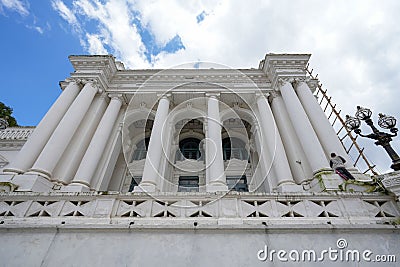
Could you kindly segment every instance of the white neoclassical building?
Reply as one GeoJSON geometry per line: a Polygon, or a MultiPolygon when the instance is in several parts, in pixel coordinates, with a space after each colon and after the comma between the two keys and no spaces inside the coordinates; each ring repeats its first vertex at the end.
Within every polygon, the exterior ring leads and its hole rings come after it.
{"type": "Polygon", "coordinates": [[[172,265],[222,265],[230,263],[237,266],[262,264],[271,260],[265,246],[278,250],[316,250],[331,246],[343,252],[346,247],[339,247],[339,239],[344,240],[360,251],[371,250],[376,254],[395,255],[398,251],[399,206],[397,200],[400,175],[396,172],[374,177],[362,173],[356,168],[314,95],[318,81],[307,75],[308,54],[267,54],[256,69],[233,69],[217,64],[207,64],[207,68],[197,69],[184,65],[162,70],[127,69],[112,56],[69,56],[75,72],[59,84],[63,92],[36,127],[9,128],[0,132],[0,183],[2,190],[0,205],[0,227],[2,244],[8,244],[0,252],[6,266],[18,265],[23,261],[30,261],[36,265],[114,265],[154,265],[166,262],[172,265]],[[346,182],[330,168],[329,157],[332,152],[344,157],[348,168],[357,181],[346,182]],[[26,249],[31,249],[35,253],[17,257],[26,249]],[[236,261],[232,260],[232,249],[238,252],[236,261]],[[112,248],[114,253],[97,254],[112,248]],[[381,247],[374,240],[386,244],[381,247]],[[86,257],[73,257],[82,254],[86,257]]]}

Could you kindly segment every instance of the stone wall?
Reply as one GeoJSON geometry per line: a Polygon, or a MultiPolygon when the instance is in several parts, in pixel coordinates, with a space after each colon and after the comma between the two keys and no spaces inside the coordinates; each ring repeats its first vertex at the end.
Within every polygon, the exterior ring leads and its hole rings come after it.
{"type": "MultiPolygon", "coordinates": [[[[131,229],[86,229],[83,224],[81,229],[55,228],[0,229],[0,266],[160,266],[272,266],[332,266],[378,266],[373,261],[377,255],[385,255],[387,260],[394,261],[393,254],[399,262],[400,237],[397,228],[387,229],[379,229],[375,227],[370,229],[344,229],[336,230],[332,228],[318,229],[308,229],[296,226],[290,229],[243,230],[227,230],[131,229]],[[288,254],[282,256],[280,261],[276,252],[264,261],[266,245],[269,256],[272,250],[284,250],[288,254]],[[353,260],[352,251],[360,255],[360,261],[353,260]],[[322,250],[332,251],[330,256],[328,252],[321,258],[322,250]],[[292,261],[297,258],[294,249],[299,253],[299,261],[292,261]],[[315,252],[316,262],[313,257],[311,250],[315,252]],[[289,262],[284,262],[285,257],[289,262]],[[366,261],[371,258],[371,262],[366,261]]],[[[381,266],[399,266],[394,263],[387,262],[381,266]]]]}

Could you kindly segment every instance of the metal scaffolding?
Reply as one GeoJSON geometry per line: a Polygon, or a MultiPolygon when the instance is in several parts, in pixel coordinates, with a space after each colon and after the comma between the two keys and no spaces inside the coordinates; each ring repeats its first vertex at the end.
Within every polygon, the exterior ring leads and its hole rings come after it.
{"type": "MultiPolygon", "coordinates": [[[[331,124],[336,131],[338,137],[345,149],[347,153],[354,161],[354,166],[358,168],[362,173],[367,174],[374,175],[378,175],[378,173],[375,169],[376,165],[372,164],[367,158],[364,152],[364,147],[360,147],[357,142],[358,134],[354,137],[352,133],[345,127],[345,122],[340,115],[341,110],[337,110],[337,105],[332,102],[332,98],[327,95],[327,90],[322,88],[322,84],[318,81],[316,90],[315,95],[317,98],[321,107],[326,115],[331,124]]],[[[317,79],[318,75],[313,76],[313,69],[309,70],[309,65],[307,65],[306,70],[311,79],[317,79]]]]}

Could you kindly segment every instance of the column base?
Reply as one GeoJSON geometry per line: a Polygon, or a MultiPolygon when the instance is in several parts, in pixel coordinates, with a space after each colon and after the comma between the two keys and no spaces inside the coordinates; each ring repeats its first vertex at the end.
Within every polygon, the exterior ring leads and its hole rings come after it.
{"type": "Polygon", "coordinates": [[[337,174],[336,174],[332,171],[322,171],[314,174],[314,178],[311,181],[309,187],[310,185],[309,191],[316,192],[336,191],[340,191],[340,189],[339,185],[340,185],[345,181],[337,174]]]}
{"type": "Polygon", "coordinates": [[[49,192],[53,191],[53,188],[54,184],[47,179],[37,174],[24,174],[20,175],[15,175],[11,180],[12,183],[18,186],[18,188],[14,191],[19,192],[49,192]]]}
{"type": "Polygon", "coordinates": [[[214,183],[210,184],[207,184],[206,187],[206,191],[209,192],[227,192],[228,190],[228,186],[226,184],[220,183],[214,183]]]}
{"type": "Polygon", "coordinates": [[[66,186],[62,186],[60,190],[60,192],[89,192],[91,191],[89,187],[85,185],[76,183],[77,184],[70,184],[66,186]]]}
{"type": "Polygon", "coordinates": [[[140,185],[134,187],[133,193],[134,192],[153,192],[151,193],[158,191],[155,184],[149,183],[140,183],[140,185]]]}
{"type": "Polygon", "coordinates": [[[13,168],[4,168],[2,172],[6,174],[23,174],[25,171],[21,169],[13,168]]]}
{"type": "Polygon", "coordinates": [[[283,183],[285,184],[280,184],[276,189],[277,192],[303,192],[304,190],[302,186],[292,183],[283,183]]]}
{"type": "Polygon", "coordinates": [[[356,181],[367,182],[371,182],[373,181],[370,175],[360,173],[358,170],[354,171],[350,170],[348,171],[352,174],[356,181]]]}
{"type": "Polygon", "coordinates": [[[40,169],[30,169],[24,174],[29,174],[42,176],[43,177],[50,181],[51,179],[51,175],[52,177],[51,173],[48,172],[44,170],[40,169]]]}

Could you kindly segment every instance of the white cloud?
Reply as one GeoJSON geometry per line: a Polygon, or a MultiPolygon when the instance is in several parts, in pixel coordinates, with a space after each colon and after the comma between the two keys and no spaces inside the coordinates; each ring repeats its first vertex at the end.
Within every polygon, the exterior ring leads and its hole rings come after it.
{"type": "Polygon", "coordinates": [[[6,9],[17,12],[18,13],[22,16],[24,17],[25,25],[27,28],[35,31],[41,34],[43,34],[46,28],[50,30],[50,26],[47,22],[46,27],[44,26],[39,26],[38,24],[38,20],[36,16],[30,12],[29,8],[29,4],[27,1],[23,0],[0,0],[0,12],[4,14],[6,14],[4,9],[6,9]]]}
{"type": "Polygon", "coordinates": [[[41,34],[45,33],[44,32],[44,29],[43,28],[39,26],[35,26],[27,25],[26,27],[30,29],[32,29],[36,31],[41,34]]]}
{"type": "MultiPolygon", "coordinates": [[[[69,24],[82,26],[81,40],[89,53],[112,53],[129,68],[167,67],[190,61],[211,61],[234,67],[256,67],[266,53],[311,53],[311,67],[315,69],[324,85],[344,114],[349,113],[353,114],[356,105],[364,105],[372,108],[376,117],[379,112],[391,114],[400,119],[400,111],[398,107],[400,76],[400,28],[397,21],[400,10],[400,2],[393,0],[382,1],[372,0],[347,1],[343,0],[327,1],[312,0],[300,1],[247,1],[235,0],[208,1],[117,0],[75,0],[69,9],[61,0],[53,1],[53,6],[69,24]],[[146,47],[139,30],[134,24],[138,22],[153,35],[155,44],[161,47],[178,34],[185,48],[172,53],[162,52],[153,56],[153,62],[148,62],[145,55],[146,47]],[[203,11],[208,15],[198,24],[196,17],[203,11]],[[83,26],[97,24],[95,29],[83,26]]],[[[379,148],[373,148],[370,144],[368,154],[375,155],[376,160],[390,165],[386,154],[379,148]]],[[[392,143],[400,153],[400,145],[398,140],[392,143]]]]}
{"type": "Polygon", "coordinates": [[[18,12],[20,15],[25,16],[29,15],[29,8],[28,4],[24,1],[18,0],[0,0],[0,9],[2,9],[4,7],[11,10],[18,12]]]}
{"type": "Polygon", "coordinates": [[[52,3],[52,5],[53,9],[57,11],[61,17],[65,20],[78,32],[80,32],[80,25],[74,13],[65,5],[63,1],[59,0],[53,0],[52,3]]]}
{"type": "Polygon", "coordinates": [[[88,43],[88,52],[91,54],[101,55],[108,54],[107,50],[104,47],[100,36],[99,35],[91,34],[87,34],[86,36],[88,43]]]}

